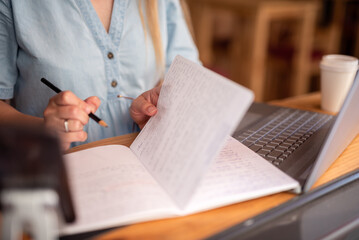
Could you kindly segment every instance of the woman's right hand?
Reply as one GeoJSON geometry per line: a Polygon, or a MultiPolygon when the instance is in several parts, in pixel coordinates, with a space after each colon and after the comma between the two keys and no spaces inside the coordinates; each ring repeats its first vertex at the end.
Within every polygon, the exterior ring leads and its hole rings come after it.
{"type": "Polygon", "coordinates": [[[60,137],[63,149],[65,150],[69,149],[71,142],[81,141],[80,142],[87,140],[87,133],[83,129],[84,125],[88,124],[89,118],[88,114],[92,112],[93,113],[97,110],[100,104],[99,98],[94,96],[90,97],[85,100],[82,100],[73,93],[69,91],[63,91],[51,98],[47,107],[44,112],[44,118],[45,126],[52,129],[56,131],[60,137]],[[66,132],[65,121],[67,121],[68,132],[66,132]]]}

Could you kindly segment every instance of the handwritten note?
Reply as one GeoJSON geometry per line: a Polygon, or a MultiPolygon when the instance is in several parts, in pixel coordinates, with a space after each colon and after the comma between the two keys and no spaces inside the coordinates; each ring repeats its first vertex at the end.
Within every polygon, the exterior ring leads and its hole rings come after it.
{"type": "Polygon", "coordinates": [[[196,212],[211,208],[230,204],[235,202],[242,201],[266,195],[271,193],[275,193],[291,189],[299,188],[298,182],[293,179],[233,138],[228,136],[226,144],[214,161],[205,176],[193,199],[190,202],[186,210],[188,212],[196,212]]]}
{"type": "Polygon", "coordinates": [[[177,56],[165,78],[158,103],[158,113],[149,121],[131,146],[133,151],[148,170],[176,202],[180,206],[184,206],[188,201],[210,163],[223,144],[225,139],[235,128],[253,100],[252,92],[229,80],[181,57],[177,56]]]}
{"type": "Polygon", "coordinates": [[[143,219],[159,216],[171,216],[171,208],[175,209],[176,207],[169,197],[146,170],[129,148],[118,145],[113,145],[94,148],[70,154],[65,156],[65,161],[68,172],[69,180],[77,216],[76,223],[67,227],[62,229],[62,233],[70,234],[71,233],[99,229],[107,227],[115,226],[137,220],[139,216],[143,219]]]}

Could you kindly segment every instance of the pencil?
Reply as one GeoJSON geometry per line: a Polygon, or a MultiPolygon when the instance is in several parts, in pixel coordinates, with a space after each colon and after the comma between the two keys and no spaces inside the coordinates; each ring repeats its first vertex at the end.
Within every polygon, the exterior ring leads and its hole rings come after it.
{"type": "MultiPolygon", "coordinates": [[[[51,89],[57,93],[63,92],[62,91],[46,79],[45,78],[41,78],[41,82],[43,83],[51,89]]],[[[107,123],[92,113],[91,112],[88,116],[95,121],[100,125],[104,127],[108,127],[107,123]]]]}
{"type": "Polygon", "coordinates": [[[134,100],[134,98],[122,95],[119,95],[116,97],[121,98],[126,98],[124,99],[134,100]]]}

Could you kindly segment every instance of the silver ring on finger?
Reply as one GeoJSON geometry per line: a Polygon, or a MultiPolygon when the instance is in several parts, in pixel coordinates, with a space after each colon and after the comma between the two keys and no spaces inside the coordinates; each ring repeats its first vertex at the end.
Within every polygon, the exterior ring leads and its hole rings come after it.
{"type": "Polygon", "coordinates": [[[69,131],[68,120],[65,120],[64,123],[65,132],[68,133],[69,131]]]}

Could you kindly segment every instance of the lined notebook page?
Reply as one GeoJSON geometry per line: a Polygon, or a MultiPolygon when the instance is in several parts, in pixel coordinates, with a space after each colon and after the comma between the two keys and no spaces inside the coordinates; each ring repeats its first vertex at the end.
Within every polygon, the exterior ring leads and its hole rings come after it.
{"type": "Polygon", "coordinates": [[[69,154],[64,156],[68,174],[69,181],[77,217],[75,223],[61,228],[61,234],[68,234],[112,227],[142,220],[155,219],[161,217],[171,216],[175,211],[176,207],[169,197],[153,178],[139,161],[129,148],[119,145],[112,145],[93,148],[69,154]]]}
{"type": "Polygon", "coordinates": [[[300,187],[298,182],[290,177],[232,137],[228,137],[227,141],[225,145],[217,156],[206,174],[188,208],[186,213],[200,211],[226,205],[232,203],[251,199],[288,190],[296,189],[300,187]]]}
{"type": "Polygon", "coordinates": [[[227,135],[231,134],[248,108],[253,99],[253,95],[251,91],[182,57],[177,55],[165,77],[158,103],[158,113],[149,121],[131,146],[133,151],[149,171],[153,175],[179,206],[184,206],[188,201],[210,163],[223,144],[227,135]]]}

